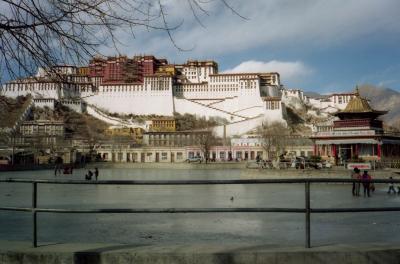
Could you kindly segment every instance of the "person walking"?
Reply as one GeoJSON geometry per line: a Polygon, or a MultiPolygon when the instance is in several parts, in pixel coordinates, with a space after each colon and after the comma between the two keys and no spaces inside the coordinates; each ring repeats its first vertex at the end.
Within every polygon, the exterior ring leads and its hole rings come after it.
{"type": "Polygon", "coordinates": [[[352,192],[353,196],[359,196],[360,194],[360,184],[359,180],[361,179],[360,170],[356,167],[355,167],[351,175],[351,178],[354,180],[358,180],[357,182],[353,182],[352,188],[352,192]]]}
{"type": "MultiPolygon", "coordinates": [[[[391,194],[392,190],[395,195],[396,193],[396,191],[394,187],[394,183],[392,182],[389,183],[389,188],[387,193],[390,194],[391,194]]],[[[391,180],[393,180],[393,177],[388,178],[391,180]]]]}
{"type": "Polygon", "coordinates": [[[93,173],[90,169],[88,172],[88,176],[89,180],[91,180],[93,175],[93,173]]]}
{"type": "Polygon", "coordinates": [[[366,197],[366,194],[369,198],[370,196],[370,189],[371,179],[372,179],[370,175],[369,175],[367,170],[365,170],[362,176],[362,180],[363,186],[364,197],[366,197]]]}
{"type": "Polygon", "coordinates": [[[96,182],[98,180],[99,172],[98,168],[96,166],[95,168],[95,172],[94,173],[96,182]]]}

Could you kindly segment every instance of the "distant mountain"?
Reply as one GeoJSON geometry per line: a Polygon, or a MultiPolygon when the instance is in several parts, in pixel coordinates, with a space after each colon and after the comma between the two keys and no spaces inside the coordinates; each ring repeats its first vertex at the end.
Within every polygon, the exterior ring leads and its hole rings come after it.
{"type": "MultiPolygon", "coordinates": [[[[385,110],[390,111],[385,115],[381,118],[389,125],[395,125],[400,126],[400,93],[392,89],[383,87],[379,87],[372,85],[367,84],[359,86],[360,94],[364,97],[370,100],[372,107],[377,110],[385,110]]],[[[325,97],[316,92],[308,91],[303,93],[310,97],[316,98],[320,98],[325,97]]]]}
{"type": "Polygon", "coordinates": [[[377,110],[385,110],[390,111],[385,115],[381,118],[389,124],[387,125],[400,124],[400,93],[396,91],[389,88],[379,87],[371,85],[366,84],[366,85],[359,86],[360,94],[364,97],[370,100],[372,107],[377,110]]]}
{"type": "Polygon", "coordinates": [[[316,92],[308,91],[304,91],[304,95],[306,95],[308,97],[315,98],[319,98],[323,97],[322,95],[316,92]]]}

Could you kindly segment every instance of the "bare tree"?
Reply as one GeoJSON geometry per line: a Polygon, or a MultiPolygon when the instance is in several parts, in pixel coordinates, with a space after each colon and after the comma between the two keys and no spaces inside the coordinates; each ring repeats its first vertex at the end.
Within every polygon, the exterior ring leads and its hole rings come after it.
{"type": "Polygon", "coordinates": [[[167,5],[161,0],[0,0],[0,6],[2,10],[0,14],[0,61],[1,71],[6,72],[12,77],[17,77],[28,74],[32,76],[38,67],[49,68],[60,63],[78,64],[97,54],[99,45],[108,45],[114,47],[118,52],[119,40],[116,36],[117,31],[127,31],[135,37],[135,30],[139,28],[150,30],[160,30],[166,32],[172,43],[177,49],[182,50],[175,42],[171,32],[178,28],[182,22],[177,22],[176,26],[168,23],[168,14],[170,6],[186,4],[188,9],[201,24],[200,14],[208,14],[207,7],[213,2],[219,2],[236,14],[240,16],[229,4],[226,0],[186,0],[167,5]]]}
{"type": "Polygon", "coordinates": [[[197,142],[200,149],[203,153],[206,164],[207,164],[210,157],[210,151],[211,147],[216,145],[218,142],[218,141],[212,129],[208,129],[203,132],[200,133],[197,138],[197,142]]]}
{"type": "Polygon", "coordinates": [[[391,127],[394,132],[400,133],[400,119],[395,120],[393,123],[392,121],[391,127]]]}
{"type": "Polygon", "coordinates": [[[290,133],[288,128],[284,124],[280,122],[274,122],[265,124],[259,128],[259,133],[262,139],[262,147],[266,150],[268,157],[273,159],[279,161],[280,156],[282,156],[285,152],[285,150],[288,145],[288,137],[290,133]]]}

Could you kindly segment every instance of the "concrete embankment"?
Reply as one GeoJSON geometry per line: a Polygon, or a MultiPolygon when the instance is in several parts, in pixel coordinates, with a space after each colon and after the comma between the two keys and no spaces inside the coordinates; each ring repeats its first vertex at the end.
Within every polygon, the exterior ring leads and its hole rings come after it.
{"type": "MultiPolygon", "coordinates": [[[[127,169],[160,169],[205,170],[236,169],[240,170],[240,177],[244,179],[281,178],[350,178],[350,171],[341,167],[334,167],[330,169],[296,169],[292,168],[284,169],[263,169],[254,167],[248,168],[247,163],[241,162],[213,163],[204,164],[194,163],[118,163],[105,162],[101,163],[94,163],[87,166],[94,167],[96,166],[101,169],[109,168],[116,169],[120,168],[127,169]]],[[[370,170],[369,173],[376,179],[387,179],[391,176],[395,178],[400,176],[394,170],[386,169],[379,170],[370,170]]]]}
{"type": "MultiPolygon", "coordinates": [[[[266,170],[248,169],[241,172],[242,178],[256,179],[263,178],[339,178],[350,179],[350,175],[351,171],[343,169],[326,169],[318,170],[312,169],[300,170],[292,169],[272,170],[274,169],[266,170]]],[[[378,170],[374,171],[372,170],[368,173],[375,179],[387,179],[391,176],[394,178],[399,178],[399,174],[397,174],[391,170],[378,170]]]]}
{"type": "MultiPolygon", "coordinates": [[[[100,169],[147,169],[200,170],[221,170],[228,169],[241,170],[240,174],[243,179],[282,178],[350,178],[350,171],[345,169],[342,167],[335,167],[328,169],[296,169],[292,168],[284,169],[266,169],[258,168],[257,164],[243,162],[207,163],[188,163],[184,162],[180,163],[125,163],[103,162],[97,162],[95,163],[89,163],[80,165],[79,167],[88,168],[98,167],[100,169]]],[[[370,174],[376,179],[387,179],[391,176],[398,179],[400,173],[400,169],[381,169],[379,170],[369,170],[370,174]]],[[[15,170],[37,170],[42,169],[47,170],[49,169],[54,170],[54,165],[42,165],[44,166],[15,168],[15,170]]],[[[11,171],[9,170],[5,170],[2,172],[11,171]]]]}
{"type": "Polygon", "coordinates": [[[99,163],[94,163],[86,165],[92,167],[96,166],[100,168],[121,168],[144,169],[246,169],[246,163],[242,162],[217,163],[207,163],[209,164],[201,163],[188,163],[184,162],[178,163],[122,163],[104,162],[99,163]]]}
{"type": "Polygon", "coordinates": [[[133,245],[111,244],[54,244],[42,245],[37,248],[32,248],[28,242],[18,242],[0,241],[0,264],[31,264],[62,263],[81,264],[85,263],[96,264],[132,263],[139,264],[253,264],[267,263],[283,264],[316,264],[325,263],[358,264],[399,263],[400,255],[400,245],[375,244],[337,245],[322,246],[309,249],[301,247],[278,247],[274,245],[254,245],[234,244],[228,245],[214,244],[178,245],[133,245]]]}

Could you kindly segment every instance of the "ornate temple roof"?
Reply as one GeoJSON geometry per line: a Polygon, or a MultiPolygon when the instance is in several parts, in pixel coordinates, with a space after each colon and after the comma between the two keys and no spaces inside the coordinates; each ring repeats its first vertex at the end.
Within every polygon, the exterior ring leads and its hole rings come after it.
{"type": "Polygon", "coordinates": [[[346,107],[342,112],[346,112],[351,113],[351,112],[355,113],[370,112],[374,111],[371,107],[367,99],[363,98],[360,96],[358,87],[357,87],[354,95],[355,95],[349,102],[346,107]]]}
{"type": "Polygon", "coordinates": [[[374,110],[370,105],[367,99],[360,96],[359,90],[357,86],[354,94],[355,96],[350,100],[345,109],[334,114],[337,116],[341,119],[346,119],[363,118],[367,117],[376,118],[381,115],[385,114],[389,111],[382,111],[374,110]]]}

